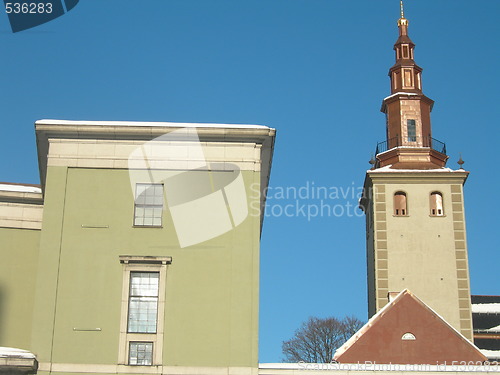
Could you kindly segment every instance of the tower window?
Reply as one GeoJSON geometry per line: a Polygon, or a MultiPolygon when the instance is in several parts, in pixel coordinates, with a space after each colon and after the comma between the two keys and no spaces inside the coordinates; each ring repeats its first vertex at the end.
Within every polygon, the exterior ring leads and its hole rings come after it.
{"type": "Polygon", "coordinates": [[[406,87],[413,88],[413,73],[411,69],[405,69],[403,70],[404,76],[404,81],[403,86],[406,87]]]}
{"type": "Polygon", "coordinates": [[[416,132],[416,121],[413,119],[408,119],[407,122],[407,134],[408,142],[415,142],[417,141],[416,132]]]}
{"type": "Polygon", "coordinates": [[[443,198],[441,193],[439,192],[432,192],[430,196],[430,215],[433,216],[444,216],[443,198]]]}
{"type": "Polygon", "coordinates": [[[406,193],[399,191],[394,194],[394,215],[397,216],[406,216],[408,215],[407,206],[407,198],[406,193]]]}
{"type": "Polygon", "coordinates": [[[409,59],[409,50],[408,45],[403,45],[403,58],[407,59],[408,57],[409,59]]]}

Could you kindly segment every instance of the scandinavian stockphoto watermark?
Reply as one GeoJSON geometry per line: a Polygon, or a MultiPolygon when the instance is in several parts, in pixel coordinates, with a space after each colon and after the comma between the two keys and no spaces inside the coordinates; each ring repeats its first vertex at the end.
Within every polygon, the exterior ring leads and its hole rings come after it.
{"type": "Polygon", "coordinates": [[[215,162],[206,160],[205,153],[207,144],[201,142],[196,127],[185,127],[175,129],[151,140],[140,144],[133,148],[128,157],[128,168],[131,187],[136,205],[135,219],[141,223],[133,225],[161,226],[162,212],[168,210],[172,219],[177,237],[182,248],[198,244],[217,237],[234,229],[249,216],[261,218],[263,209],[265,217],[292,218],[304,219],[311,221],[318,218],[361,217],[364,213],[357,207],[364,188],[352,184],[345,186],[319,186],[313,181],[308,181],[298,186],[268,187],[262,190],[260,183],[253,183],[246,188],[243,176],[237,164],[224,161],[215,162]]]}
{"type": "Polygon", "coordinates": [[[250,205],[250,215],[255,216],[260,215],[260,204],[259,199],[261,194],[265,194],[266,200],[264,207],[265,217],[304,218],[308,221],[319,218],[361,217],[365,215],[358,207],[358,203],[363,194],[363,187],[357,186],[353,181],[350,185],[340,186],[328,186],[318,185],[313,181],[308,181],[298,186],[272,186],[267,188],[261,193],[258,183],[250,186],[250,197],[252,201],[250,205]]]}
{"type": "Polygon", "coordinates": [[[79,0],[4,0],[5,13],[7,14],[11,28],[14,33],[29,29],[51,21],[63,15],[73,9],[78,4],[79,0]]]}
{"type": "Polygon", "coordinates": [[[378,363],[375,361],[369,361],[353,363],[338,363],[334,361],[330,363],[315,363],[299,362],[298,367],[302,370],[320,370],[355,371],[369,371],[398,372],[410,371],[427,372],[447,371],[450,372],[500,372],[500,367],[498,362],[461,361],[453,361],[431,364],[409,364],[387,363],[378,363]]]}

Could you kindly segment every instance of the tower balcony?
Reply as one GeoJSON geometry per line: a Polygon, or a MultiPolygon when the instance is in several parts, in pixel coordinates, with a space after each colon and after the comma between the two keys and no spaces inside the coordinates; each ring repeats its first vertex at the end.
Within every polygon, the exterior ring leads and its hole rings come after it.
{"type": "Polygon", "coordinates": [[[424,137],[410,136],[402,137],[398,136],[378,143],[375,153],[376,157],[374,169],[390,165],[393,169],[433,169],[445,167],[448,157],[446,154],[446,147],[445,143],[429,136],[424,137]]]}

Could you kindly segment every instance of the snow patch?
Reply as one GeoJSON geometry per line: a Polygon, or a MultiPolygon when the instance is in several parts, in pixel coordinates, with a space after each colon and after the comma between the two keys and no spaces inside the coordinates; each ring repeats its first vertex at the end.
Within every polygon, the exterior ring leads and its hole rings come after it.
{"type": "Polygon", "coordinates": [[[26,350],[19,349],[15,348],[5,347],[0,347],[0,358],[10,357],[23,358],[30,359],[34,359],[36,358],[34,354],[26,350]]]}
{"type": "Polygon", "coordinates": [[[384,101],[398,95],[406,95],[410,96],[414,95],[418,95],[420,94],[405,92],[398,92],[396,93],[395,93],[383,99],[384,101]]]}
{"type": "MultiPolygon", "coordinates": [[[[500,314],[500,303],[489,303],[485,304],[472,304],[472,312],[475,313],[483,313],[496,314],[500,314]]],[[[499,327],[494,327],[497,328],[499,327]]]]}
{"type": "Polygon", "coordinates": [[[390,165],[372,170],[368,170],[368,173],[390,172],[423,172],[421,173],[428,172],[436,173],[447,172],[463,172],[463,170],[454,170],[450,168],[446,167],[433,169],[395,169],[391,168],[392,166],[393,165],[390,165]]]}
{"type": "Polygon", "coordinates": [[[268,127],[261,125],[237,124],[222,124],[200,123],[186,123],[164,122],[115,121],[77,121],[65,120],[44,119],[36,121],[36,125],[65,125],[88,126],[119,126],[142,127],[161,127],[184,128],[226,128],[235,129],[239,128],[244,129],[272,129],[268,127]]]}
{"type": "Polygon", "coordinates": [[[481,353],[490,359],[500,360],[500,350],[492,350],[480,349],[481,353]]]}
{"type": "Polygon", "coordinates": [[[486,330],[487,332],[496,333],[500,333],[500,325],[499,325],[495,327],[493,327],[491,328],[486,330]]]}
{"type": "Polygon", "coordinates": [[[13,184],[1,184],[0,182],[0,191],[18,192],[25,193],[37,193],[41,194],[42,192],[41,188],[32,186],[13,184]]]}

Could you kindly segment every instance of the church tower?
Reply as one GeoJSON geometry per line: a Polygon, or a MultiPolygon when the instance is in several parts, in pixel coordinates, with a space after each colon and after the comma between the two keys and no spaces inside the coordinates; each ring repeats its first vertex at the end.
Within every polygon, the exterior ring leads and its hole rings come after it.
{"type": "Polygon", "coordinates": [[[445,144],[432,137],[431,112],[434,102],[422,92],[422,69],[414,61],[414,44],[408,34],[408,21],[405,17],[401,0],[401,16],[398,21],[399,37],[394,46],[396,62],[390,69],[391,94],[383,100],[381,111],[386,114],[386,140],[378,143],[372,169],[367,172],[361,206],[366,215],[369,317],[373,315],[387,303],[389,293],[402,291],[407,288],[433,309],[468,339],[472,341],[472,326],[469,277],[463,196],[463,186],[469,173],[461,168],[456,171],[446,167],[447,156],[445,144]]]}

